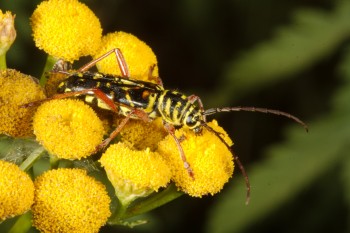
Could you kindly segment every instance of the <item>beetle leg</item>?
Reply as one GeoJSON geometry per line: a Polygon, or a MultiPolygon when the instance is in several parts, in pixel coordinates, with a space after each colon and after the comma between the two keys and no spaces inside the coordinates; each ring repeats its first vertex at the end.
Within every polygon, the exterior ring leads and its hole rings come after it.
{"type": "Polygon", "coordinates": [[[194,173],[190,165],[187,161],[184,151],[181,145],[180,140],[176,137],[175,133],[175,129],[174,126],[164,121],[163,122],[164,127],[169,134],[173,137],[178,148],[180,155],[181,158],[184,164],[184,167],[187,171],[189,175],[193,180],[194,178],[194,173]]]}
{"type": "Polygon", "coordinates": [[[57,94],[49,98],[44,99],[35,101],[22,105],[20,106],[24,108],[35,106],[47,101],[55,99],[61,99],[76,96],[87,94],[92,92],[95,96],[105,102],[112,110],[116,112],[117,111],[117,107],[114,102],[110,99],[109,99],[107,95],[97,88],[90,88],[92,89],[87,89],[79,91],[63,93],[64,94],[57,94]]]}
{"type": "Polygon", "coordinates": [[[154,76],[153,73],[156,66],[156,64],[154,64],[149,67],[148,79],[151,80],[156,80],[156,83],[162,87],[164,87],[163,84],[163,83],[162,79],[158,76],[154,76]]]}
{"type": "Polygon", "coordinates": [[[147,122],[151,121],[151,120],[145,112],[141,110],[135,109],[131,109],[131,110],[119,124],[110,134],[108,138],[107,138],[100,144],[96,147],[95,152],[95,153],[104,148],[120,133],[122,129],[131,118],[135,116],[144,121],[147,122]]]}
{"type": "Polygon", "coordinates": [[[113,53],[115,53],[119,68],[120,68],[122,76],[125,77],[130,77],[130,75],[128,67],[123,55],[120,49],[118,47],[107,52],[101,56],[91,61],[80,68],[79,67],[78,72],[82,72],[86,71],[96,64],[98,62],[102,60],[108,56],[113,53]]]}

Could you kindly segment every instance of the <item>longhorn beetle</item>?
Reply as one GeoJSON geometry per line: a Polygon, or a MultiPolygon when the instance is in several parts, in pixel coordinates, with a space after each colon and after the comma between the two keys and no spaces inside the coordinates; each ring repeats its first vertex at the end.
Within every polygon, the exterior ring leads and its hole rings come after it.
{"type": "MultiPolygon", "coordinates": [[[[75,72],[69,72],[63,69],[53,70],[53,72],[59,72],[67,75],[69,77],[60,83],[57,90],[57,94],[50,98],[26,104],[23,107],[31,106],[47,100],[64,98],[76,96],[80,96],[84,97],[85,102],[97,105],[97,107],[110,110],[125,117],[109,136],[96,148],[96,152],[108,145],[113,138],[118,134],[130,118],[150,121],[158,117],[162,117],[165,130],[173,137],[175,141],[185,168],[190,176],[194,179],[194,173],[186,159],[185,154],[181,145],[181,140],[175,136],[175,127],[187,127],[192,130],[197,134],[201,133],[203,127],[216,135],[226,146],[231,151],[230,147],[223,139],[220,134],[207,125],[206,116],[221,112],[244,111],[267,113],[284,116],[293,120],[300,124],[308,131],[307,125],[298,118],[288,113],[277,110],[263,108],[249,107],[229,107],[204,109],[201,99],[195,95],[187,96],[176,91],[164,89],[162,81],[159,77],[153,77],[152,74],[155,66],[151,66],[149,72],[149,78],[155,78],[158,84],[131,79],[129,72],[128,67],[121,51],[117,47],[83,66],[75,72]],[[87,71],[98,62],[110,55],[110,54],[115,53],[122,76],[111,75],[95,72],[87,71]]],[[[249,201],[250,191],[250,185],[248,177],[242,164],[237,156],[232,153],[236,162],[245,178],[247,193],[247,202],[249,201]]]]}

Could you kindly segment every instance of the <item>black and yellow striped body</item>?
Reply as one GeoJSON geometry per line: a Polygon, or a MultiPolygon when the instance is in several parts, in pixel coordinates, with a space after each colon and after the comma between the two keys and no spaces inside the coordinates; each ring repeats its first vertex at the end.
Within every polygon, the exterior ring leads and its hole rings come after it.
{"type": "Polygon", "coordinates": [[[191,103],[188,99],[188,97],[176,91],[164,90],[159,97],[158,101],[158,109],[164,121],[165,121],[175,126],[180,126],[185,125],[192,128],[199,126],[199,122],[202,120],[202,117],[197,106],[191,103]]]}
{"type": "MultiPolygon", "coordinates": [[[[113,75],[107,75],[99,73],[85,72],[77,72],[70,75],[67,79],[60,83],[57,93],[77,92],[89,89],[98,89],[104,93],[118,108],[118,113],[125,116],[129,114],[134,109],[141,110],[147,114],[150,119],[161,117],[166,122],[175,126],[181,126],[186,125],[192,129],[196,128],[198,130],[200,123],[203,119],[197,106],[190,102],[186,96],[176,91],[165,90],[162,86],[156,84],[113,75]]],[[[104,101],[99,98],[91,91],[83,95],[84,101],[103,109],[112,109],[104,101]]],[[[136,115],[131,117],[138,118],[136,115]]]]}

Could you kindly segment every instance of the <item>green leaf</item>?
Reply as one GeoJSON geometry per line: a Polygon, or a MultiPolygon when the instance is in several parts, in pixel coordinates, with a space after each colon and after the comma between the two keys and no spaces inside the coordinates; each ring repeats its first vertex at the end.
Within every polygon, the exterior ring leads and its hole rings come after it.
{"type": "Polygon", "coordinates": [[[27,138],[14,138],[3,135],[1,135],[0,138],[0,159],[1,159],[13,162],[19,165],[21,163],[32,153],[36,150],[43,147],[39,144],[33,139],[27,138]]]}
{"type": "Polygon", "coordinates": [[[292,24],[277,30],[274,37],[270,40],[261,43],[249,51],[242,53],[239,58],[232,61],[227,66],[222,85],[218,89],[218,93],[214,93],[216,105],[227,105],[227,101],[240,98],[245,95],[249,95],[252,92],[270,85],[274,83],[283,81],[316,63],[333,53],[338,46],[350,37],[350,1],[340,1],[334,11],[324,12],[320,10],[312,10],[302,9],[295,12],[292,24]]]}
{"type": "Polygon", "coordinates": [[[30,212],[27,212],[19,217],[16,222],[13,226],[9,232],[10,233],[24,233],[28,232],[32,225],[32,216],[30,212]]]}
{"type": "MultiPolygon", "coordinates": [[[[350,192],[348,146],[350,135],[350,68],[350,50],[348,49],[345,57],[340,67],[340,73],[343,77],[344,81],[343,85],[339,89],[334,98],[332,111],[329,114],[309,123],[311,129],[309,135],[295,127],[288,131],[286,142],[275,146],[266,152],[266,160],[254,165],[248,169],[252,186],[252,191],[251,202],[249,206],[244,206],[244,191],[241,189],[233,188],[223,195],[219,197],[218,203],[212,211],[208,223],[207,231],[219,233],[228,232],[238,232],[247,229],[273,212],[298,195],[320,177],[325,174],[332,168],[342,165],[344,190],[347,200],[348,206],[350,206],[350,192]]],[[[312,215],[318,215],[314,211],[312,215]]],[[[328,216],[332,216],[331,212],[328,216]]]]}
{"type": "Polygon", "coordinates": [[[241,189],[232,189],[220,197],[218,205],[211,213],[208,232],[214,232],[218,233],[227,232],[239,232],[265,216],[271,213],[279,206],[295,196],[309,185],[326,170],[330,167],[334,166],[346,156],[346,154],[339,153],[341,149],[350,137],[350,125],[347,123],[350,115],[346,115],[341,117],[331,116],[327,118],[311,123],[312,127],[311,133],[307,134],[297,128],[289,132],[289,141],[284,144],[275,147],[270,150],[265,161],[249,168],[248,172],[252,186],[251,203],[247,206],[244,205],[244,191],[241,189]],[[329,132],[337,132],[338,133],[332,135],[332,146],[329,146],[329,132]]]}

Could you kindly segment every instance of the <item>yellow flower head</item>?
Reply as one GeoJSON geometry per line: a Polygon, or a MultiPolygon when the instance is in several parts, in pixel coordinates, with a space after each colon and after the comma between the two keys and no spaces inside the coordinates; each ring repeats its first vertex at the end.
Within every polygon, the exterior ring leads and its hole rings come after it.
{"type": "Polygon", "coordinates": [[[46,1],[43,1],[36,9],[31,17],[31,23],[34,39],[36,46],[52,56],[72,62],[82,56],[90,55],[94,53],[100,44],[102,33],[102,29],[99,20],[87,6],[75,0],[50,0],[46,1]]]}
{"type": "Polygon", "coordinates": [[[32,208],[33,216],[33,225],[42,232],[48,232],[53,233],[57,232],[62,233],[66,232],[73,233],[79,233],[98,232],[99,228],[104,225],[111,214],[109,207],[111,201],[104,186],[93,178],[87,175],[85,170],[79,169],[62,169],[51,170],[38,177],[35,181],[35,190],[34,203],[32,208]]]}
{"type": "Polygon", "coordinates": [[[37,83],[34,78],[28,75],[25,75],[15,70],[9,69],[0,71],[0,132],[15,137],[19,137],[32,135],[32,127],[31,123],[35,108],[32,107],[28,108],[22,108],[21,105],[45,98],[43,91],[37,83]]]}
{"type": "MultiPolygon", "coordinates": [[[[179,151],[173,138],[169,135],[164,140],[159,143],[158,151],[167,162],[171,169],[173,174],[173,179],[176,185],[184,192],[191,196],[198,197],[209,194],[213,195],[221,190],[223,186],[229,179],[232,176],[234,167],[232,154],[226,146],[214,133],[210,132],[204,128],[202,135],[195,135],[194,132],[184,127],[176,131],[176,135],[178,138],[183,137],[184,139],[181,143],[183,149],[186,157],[194,173],[194,180],[190,177],[179,155],[179,151]]],[[[224,130],[218,125],[216,121],[212,121],[208,125],[221,134],[226,142],[231,146],[232,142],[224,130]]]]}
{"type": "Polygon", "coordinates": [[[28,211],[33,203],[34,193],[34,187],[33,183],[28,174],[24,172],[16,165],[6,161],[0,160],[0,222],[8,218],[23,214],[28,211]]]}
{"type": "Polygon", "coordinates": [[[71,159],[79,159],[89,156],[102,141],[104,132],[103,124],[92,109],[82,101],[71,99],[59,99],[46,102],[39,107],[33,119],[33,123],[34,133],[37,139],[50,153],[55,154],[58,158],[71,159]]]}
{"type": "MultiPolygon", "coordinates": [[[[128,145],[128,146],[137,150],[144,150],[149,147],[151,151],[155,150],[158,144],[158,142],[162,140],[167,134],[163,126],[161,117],[154,120],[154,121],[147,123],[141,120],[132,120],[134,119],[129,120],[127,124],[123,127],[120,133],[121,139],[122,142],[128,145]]],[[[117,126],[119,121],[124,118],[117,117],[115,121],[117,126]]]]}
{"type": "MultiPolygon", "coordinates": [[[[130,76],[134,79],[157,83],[158,71],[157,65],[154,69],[151,75],[154,78],[149,77],[150,67],[158,64],[157,63],[157,60],[155,55],[150,47],[133,35],[128,33],[122,32],[113,32],[115,33],[110,33],[103,37],[102,40],[101,46],[98,51],[93,57],[96,58],[115,48],[119,48],[121,51],[126,61],[130,74],[130,76]]],[[[121,75],[120,69],[117,62],[115,55],[111,53],[111,55],[97,63],[97,67],[100,72],[118,75],[121,75]]]]}
{"type": "Polygon", "coordinates": [[[143,197],[148,195],[154,191],[158,191],[158,189],[167,185],[171,178],[171,174],[169,169],[165,162],[159,154],[155,152],[152,152],[148,149],[141,151],[132,150],[122,143],[120,143],[111,145],[101,157],[100,161],[116,191],[116,194],[120,201],[125,204],[130,202],[138,197],[143,197]]]}
{"type": "Polygon", "coordinates": [[[4,15],[0,9],[0,55],[2,55],[7,52],[10,47],[15,39],[16,37],[16,31],[14,27],[14,21],[15,15],[12,15],[10,11],[9,13],[8,10],[4,15]]]}

